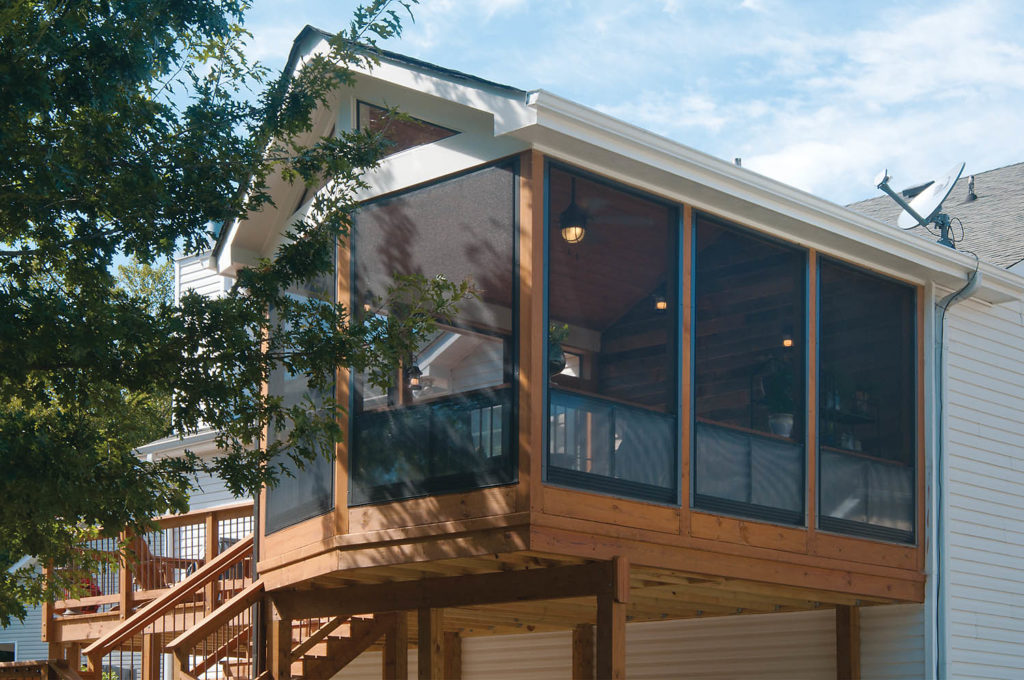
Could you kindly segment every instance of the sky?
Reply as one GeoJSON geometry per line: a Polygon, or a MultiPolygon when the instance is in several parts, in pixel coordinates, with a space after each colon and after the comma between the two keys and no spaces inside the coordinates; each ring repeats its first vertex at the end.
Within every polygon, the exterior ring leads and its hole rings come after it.
{"type": "MultiPolygon", "coordinates": [[[[526,90],[545,89],[725,160],[741,157],[743,166],[841,204],[878,196],[874,178],[887,167],[897,189],[936,178],[963,160],[969,175],[1024,160],[1024,3],[1017,0],[505,0],[422,0],[400,39],[382,44],[386,49],[526,90]]],[[[255,0],[246,25],[253,35],[250,52],[272,68],[282,68],[295,35],[308,23],[331,32],[347,25],[356,2],[345,0],[255,0]]]]}

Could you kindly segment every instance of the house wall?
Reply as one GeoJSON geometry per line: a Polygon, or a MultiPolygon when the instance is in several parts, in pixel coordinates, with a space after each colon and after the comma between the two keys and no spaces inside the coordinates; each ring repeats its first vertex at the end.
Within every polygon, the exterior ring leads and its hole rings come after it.
{"type": "Polygon", "coordinates": [[[924,605],[917,604],[875,607],[865,607],[860,610],[861,676],[864,680],[918,680],[929,676],[925,672],[924,605]]]}
{"type": "Polygon", "coordinates": [[[28,608],[26,619],[22,624],[14,623],[8,628],[0,630],[0,643],[15,643],[15,661],[47,659],[47,645],[41,641],[41,608],[37,607],[28,608]]]}
{"type": "Polygon", "coordinates": [[[1021,614],[1024,598],[1024,455],[1024,301],[992,306],[969,300],[952,308],[947,315],[945,339],[947,404],[943,416],[946,426],[946,530],[947,534],[946,609],[949,677],[1020,678],[1024,664],[1024,618],[1021,614]]]}
{"type": "MultiPolygon", "coordinates": [[[[756,678],[768,680],[832,680],[836,677],[835,642],[835,619],[833,610],[725,617],[627,624],[627,676],[632,680],[661,680],[665,678],[756,678]]],[[[572,659],[571,632],[559,632],[506,636],[472,637],[463,640],[463,678],[494,680],[570,680],[572,659]]],[[[335,680],[375,680],[380,677],[380,652],[364,654],[336,676],[335,680]]],[[[416,672],[415,650],[410,650],[410,675],[416,672]]]]}
{"type": "Polygon", "coordinates": [[[201,295],[209,297],[219,297],[229,290],[232,280],[227,277],[221,276],[206,267],[207,254],[200,254],[179,259],[175,263],[175,303],[179,301],[181,294],[186,291],[193,291],[201,295]]]}

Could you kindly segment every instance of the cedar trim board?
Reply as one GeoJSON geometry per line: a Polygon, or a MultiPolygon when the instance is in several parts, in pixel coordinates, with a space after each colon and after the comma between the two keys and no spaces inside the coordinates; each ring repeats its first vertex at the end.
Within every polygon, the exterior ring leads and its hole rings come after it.
{"type": "Polygon", "coordinates": [[[407,527],[383,529],[363,533],[342,535],[308,544],[285,553],[266,558],[258,564],[259,573],[276,570],[333,550],[352,550],[361,547],[378,547],[382,545],[416,541],[431,537],[444,537],[451,538],[474,532],[485,532],[490,530],[514,528],[527,525],[529,513],[514,513],[489,517],[448,521],[407,527]]]}
{"type": "MultiPolygon", "coordinates": [[[[531,529],[550,528],[577,534],[581,543],[611,539],[634,540],[663,546],[667,549],[678,547],[726,555],[749,556],[798,565],[847,568],[848,562],[854,562],[858,571],[897,578],[906,578],[908,573],[924,577],[916,565],[916,553],[920,547],[887,543],[867,539],[818,533],[816,541],[819,554],[789,551],[781,544],[758,545],[751,541],[740,543],[728,540],[676,535],[600,522],[536,513],[531,516],[531,529]]],[[[760,532],[769,537],[780,529],[792,529],[773,524],[722,517],[723,526],[731,521],[743,523],[748,536],[760,532]]],[[[534,547],[530,548],[542,552],[560,552],[534,547]]]]}
{"type": "Polygon", "coordinates": [[[429,536],[410,540],[400,540],[370,545],[349,546],[345,549],[329,550],[305,559],[298,563],[274,570],[260,568],[261,577],[266,582],[268,590],[282,589],[291,585],[327,576],[343,576],[343,572],[362,568],[444,560],[454,558],[481,556],[524,551],[527,547],[529,530],[526,526],[500,527],[491,530],[470,532],[460,535],[429,536]]]}
{"type": "Polygon", "coordinates": [[[887,569],[888,575],[852,571],[849,564],[836,561],[819,565],[799,564],[779,559],[720,553],[680,546],[648,543],[640,540],[618,539],[602,536],[586,536],[575,532],[532,525],[530,533],[530,550],[584,557],[590,559],[607,559],[620,555],[628,558],[635,565],[653,566],[670,571],[676,569],[739,580],[811,590],[820,593],[819,601],[828,602],[829,592],[880,602],[924,602],[924,575],[916,572],[887,569]]]}

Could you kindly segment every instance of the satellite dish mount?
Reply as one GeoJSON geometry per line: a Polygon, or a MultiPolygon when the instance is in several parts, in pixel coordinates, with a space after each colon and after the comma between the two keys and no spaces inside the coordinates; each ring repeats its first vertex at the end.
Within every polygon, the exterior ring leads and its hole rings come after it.
{"type": "Polygon", "coordinates": [[[950,237],[950,217],[941,211],[941,205],[963,172],[966,163],[960,163],[939,179],[931,183],[908,204],[898,193],[892,190],[888,183],[891,178],[885,169],[876,180],[877,187],[891,197],[903,210],[896,224],[905,231],[919,225],[928,229],[931,223],[938,227],[941,233],[938,243],[951,248],[956,248],[950,237]]]}

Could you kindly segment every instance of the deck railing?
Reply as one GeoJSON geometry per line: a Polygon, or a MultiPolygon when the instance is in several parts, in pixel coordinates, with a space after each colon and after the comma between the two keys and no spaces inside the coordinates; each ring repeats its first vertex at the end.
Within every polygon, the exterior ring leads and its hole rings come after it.
{"type": "MultiPolygon", "coordinates": [[[[252,576],[252,502],[247,502],[159,518],[155,530],[133,538],[123,536],[129,553],[102,565],[82,581],[87,594],[58,600],[44,608],[43,641],[68,641],[77,635],[70,629],[100,632],[101,648],[91,647],[92,666],[120,678],[142,677],[138,674],[149,666],[160,666],[161,678],[164,662],[163,644],[213,611],[225,601],[248,586],[252,576]],[[151,614],[144,626],[138,623],[144,611],[151,614]],[[130,634],[119,635],[118,631],[131,623],[130,634]],[[204,576],[200,584],[194,578],[204,576]]],[[[118,539],[99,539],[88,547],[115,555],[118,550],[118,539]]],[[[78,643],[72,641],[72,648],[78,650],[78,643]]]]}

